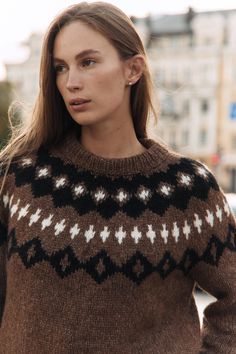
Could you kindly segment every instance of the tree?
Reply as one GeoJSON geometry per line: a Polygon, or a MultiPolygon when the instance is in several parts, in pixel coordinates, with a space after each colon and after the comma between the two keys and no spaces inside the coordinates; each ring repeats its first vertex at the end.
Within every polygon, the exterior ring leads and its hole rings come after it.
{"type": "Polygon", "coordinates": [[[10,131],[8,117],[8,109],[11,103],[12,99],[12,86],[10,82],[6,81],[0,81],[0,149],[4,146],[8,139],[10,134],[10,131]]]}

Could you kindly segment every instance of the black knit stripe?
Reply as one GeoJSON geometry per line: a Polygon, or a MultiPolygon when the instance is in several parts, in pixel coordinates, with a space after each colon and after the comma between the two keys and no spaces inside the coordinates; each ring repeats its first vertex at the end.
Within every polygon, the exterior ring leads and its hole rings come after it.
{"type": "Polygon", "coordinates": [[[178,263],[169,251],[165,252],[157,264],[152,264],[142,252],[137,251],[125,263],[120,266],[115,263],[108,254],[104,248],[95,255],[91,257],[86,261],[80,261],[70,245],[49,255],[44,249],[40,240],[37,236],[21,245],[17,244],[16,234],[14,229],[10,232],[9,239],[8,259],[14,254],[18,254],[22,261],[26,269],[30,269],[36,264],[44,261],[49,263],[54,269],[57,275],[62,278],[69,276],[70,274],[83,269],[99,284],[103,282],[109,277],[113,276],[117,273],[121,273],[137,285],[139,285],[151,274],[156,272],[163,280],[176,269],[181,270],[186,277],[192,268],[200,262],[204,262],[212,266],[217,266],[223,254],[225,249],[236,252],[236,228],[229,224],[226,241],[222,242],[216,235],[212,235],[204,252],[200,255],[192,248],[187,247],[181,259],[178,263]],[[101,264],[104,266],[102,271],[97,268],[101,264]],[[141,267],[141,271],[135,270],[137,265],[141,267]],[[68,264],[64,264],[66,258],[68,264]]]}
{"type": "Polygon", "coordinates": [[[201,200],[206,200],[210,189],[219,190],[219,187],[214,177],[209,171],[205,170],[207,177],[196,174],[197,168],[204,168],[201,164],[190,159],[182,158],[176,163],[168,167],[168,171],[164,172],[155,172],[147,176],[139,174],[134,175],[131,179],[123,176],[114,178],[103,175],[95,175],[89,171],[78,170],[73,164],[65,163],[59,158],[51,156],[45,151],[41,149],[38,153],[36,164],[23,167],[20,163],[13,165],[10,172],[15,174],[16,186],[18,187],[31,184],[33,196],[37,198],[50,195],[55,207],[60,207],[71,206],[81,215],[94,211],[100,214],[103,218],[108,219],[112,217],[119,211],[123,212],[128,216],[137,218],[147,209],[162,216],[171,205],[182,211],[186,210],[189,202],[191,198],[195,197],[201,200]],[[151,197],[144,203],[136,197],[142,187],[151,193],[151,197]],[[129,200],[121,205],[115,198],[119,190],[129,194],[129,200]],[[106,198],[97,204],[93,196],[97,190],[102,190],[106,194],[106,198]],[[55,180],[61,177],[65,178],[67,184],[62,188],[55,188],[55,180]],[[178,180],[182,174],[191,179],[191,185],[180,184],[178,180]],[[74,192],[78,185],[84,185],[85,193],[77,197],[74,192]],[[37,177],[39,173],[40,169],[45,170],[45,165],[49,173],[42,177],[37,177]],[[162,187],[174,191],[168,196],[161,192],[162,187]]]}

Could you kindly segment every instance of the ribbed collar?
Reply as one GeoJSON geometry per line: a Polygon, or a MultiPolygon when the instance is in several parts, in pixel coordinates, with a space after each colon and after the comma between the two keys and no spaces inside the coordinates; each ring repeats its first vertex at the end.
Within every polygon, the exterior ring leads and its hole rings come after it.
{"type": "Polygon", "coordinates": [[[81,168],[99,173],[113,175],[124,175],[138,173],[147,173],[161,165],[170,154],[167,148],[152,139],[148,138],[139,139],[140,143],[147,149],[140,154],[124,158],[104,158],[95,154],[90,152],[81,145],[78,138],[74,132],[69,132],[59,149],[63,155],[64,159],[72,162],[76,165],[81,168]]]}

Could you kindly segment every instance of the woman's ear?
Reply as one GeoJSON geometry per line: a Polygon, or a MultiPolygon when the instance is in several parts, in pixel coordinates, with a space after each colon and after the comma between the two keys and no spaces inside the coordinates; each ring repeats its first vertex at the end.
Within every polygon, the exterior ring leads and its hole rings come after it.
{"type": "Polygon", "coordinates": [[[127,60],[127,85],[132,85],[136,83],[141,77],[144,71],[145,65],[145,61],[144,56],[140,54],[137,54],[127,60]]]}

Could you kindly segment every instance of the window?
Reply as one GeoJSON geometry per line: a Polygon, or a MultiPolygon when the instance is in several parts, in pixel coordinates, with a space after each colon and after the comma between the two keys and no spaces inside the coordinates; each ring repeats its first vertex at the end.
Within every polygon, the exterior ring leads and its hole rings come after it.
{"type": "Polygon", "coordinates": [[[162,109],[161,110],[163,116],[167,116],[172,115],[175,113],[175,104],[174,100],[172,96],[166,96],[163,100],[161,104],[162,109]]]}
{"type": "Polygon", "coordinates": [[[202,99],[200,105],[201,103],[201,112],[204,113],[208,112],[209,108],[209,103],[207,99],[202,99]]]}
{"type": "Polygon", "coordinates": [[[202,129],[201,131],[200,129],[199,140],[200,145],[206,145],[207,141],[207,133],[206,129],[202,129]]]}
{"type": "Polygon", "coordinates": [[[230,119],[232,120],[236,120],[236,102],[234,102],[230,104],[230,119]]]}

